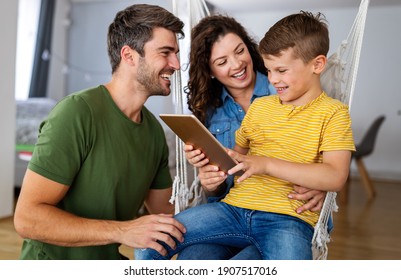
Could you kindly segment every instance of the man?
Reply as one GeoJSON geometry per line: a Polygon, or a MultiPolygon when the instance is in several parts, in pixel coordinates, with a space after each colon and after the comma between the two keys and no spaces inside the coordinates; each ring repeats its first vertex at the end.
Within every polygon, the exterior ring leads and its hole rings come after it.
{"type": "Polygon", "coordinates": [[[152,248],[164,255],[167,251],[156,241],[162,241],[175,248],[173,237],[182,242],[185,228],[172,217],[173,207],[168,201],[171,195],[171,178],[168,167],[168,150],[162,127],[144,105],[149,96],[156,95],[170,95],[170,76],[179,69],[177,35],[183,35],[183,23],[171,13],[158,6],[139,4],[118,12],[108,31],[108,51],[112,68],[112,77],[109,83],[73,94],[60,101],[40,127],[38,141],[26,173],[16,208],[14,220],[17,232],[25,239],[22,248],[21,259],[122,259],[118,249],[121,244],[136,248],[152,248]],[[136,214],[144,202],[150,214],[136,219],[136,214]]]}

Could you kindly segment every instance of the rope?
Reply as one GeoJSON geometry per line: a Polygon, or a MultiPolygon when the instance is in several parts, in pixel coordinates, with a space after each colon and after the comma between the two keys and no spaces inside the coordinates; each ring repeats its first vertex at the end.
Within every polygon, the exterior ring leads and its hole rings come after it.
{"type": "MultiPolygon", "coordinates": [[[[181,67],[181,71],[175,74],[173,78],[172,92],[173,100],[175,107],[175,113],[180,114],[189,113],[184,105],[186,97],[184,93],[184,85],[186,85],[188,80],[188,71],[189,61],[188,61],[190,46],[190,39],[191,29],[203,17],[210,14],[205,1],[203,0],[173,0],[173,13],[177,16],[184,22],[184,33],[188,35],[185,38],[178,40],[180,48],[179,58],[181,67]]],[[[197,169],[190,166],[185,157],[184,144],[176,135],[176,175],[173,184],[173,193],[169,203],[175,203],[175,212],[176,214],[188,208],[206,202],[205,197],[199,182],[197,169]],[[189,185],[189,178],[188,169],[193,169],[193,182],[189,185]]]]}
{"type": "MultiPolygon", "coordinates": [[[[348,104],[350,111],[355,87],[361,51],[369,0],[362,0],[357,14],[346,40],[342,42],[337,51],[328,60],[328,66],[322,75],[322,84],[326,91],[330,96],[348,104]]],[[[328,221],[333,212],[337,212],[338,208],[336,201],[336,192],[328,192],[325,199],[319,218],[318,222],[315,227],[314,235],[312,239],[312,246],[313,258],[316,260],[323,260],[327,259],[328,249],[327,244],[331,241],[328,229],[328,221]]]]}

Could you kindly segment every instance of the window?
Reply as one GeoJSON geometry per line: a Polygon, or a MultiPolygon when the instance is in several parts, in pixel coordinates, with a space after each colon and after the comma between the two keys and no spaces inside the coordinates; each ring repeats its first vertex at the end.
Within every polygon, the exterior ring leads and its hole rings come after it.
{"type": "Polygon", "coordinates": [[[38,26],[39,16],[40,12],[41,0],[19,0],[18,17],[17,51],[16,56],[16,71],[15,98],[18,100],[24,100],[28,99],[35,51],[38,26]]]}

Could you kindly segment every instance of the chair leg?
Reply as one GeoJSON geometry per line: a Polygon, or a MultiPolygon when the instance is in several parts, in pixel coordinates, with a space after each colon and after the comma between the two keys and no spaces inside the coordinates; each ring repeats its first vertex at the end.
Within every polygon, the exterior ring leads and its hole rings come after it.
{"type": "Polygon", "coordinates": [[[356,163],[366,191],[367,191],[369,199],[371,199],[375,197],[376,193],[372,182],[367,171],[362,159],[356,159],[356,163]]]}

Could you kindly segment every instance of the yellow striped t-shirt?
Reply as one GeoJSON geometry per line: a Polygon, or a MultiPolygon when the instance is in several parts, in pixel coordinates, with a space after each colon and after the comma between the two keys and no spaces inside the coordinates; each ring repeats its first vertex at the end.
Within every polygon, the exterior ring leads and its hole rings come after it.
{"type": "MultiPolygon", "coordinates": [[[[271,157],[298,163],[322,163],[322,151],[349,150],[354,152],[355,149],[348,106],[335,99],[330,98],[323,92],[320,96],[306,105],[298,106],[281,104],[278,95],[267,96],[256,99],[251,105],[240,127],[236,133],[236,143],[243,148],[249,148],[248,154],[271,157]]],[[[290,200],[287,196],[293,189],[292,183],[266,175],[254,175],[240,183],[235,182],[234,186],[223,200],[225,202],[231,205],[244,208],[269,212],[291,215],[299,218],[314,226],[319,218],[319,212],[306,211],[301,214],[296,214],[295,209],[304,204],[305,201],[290,200]]]]}

